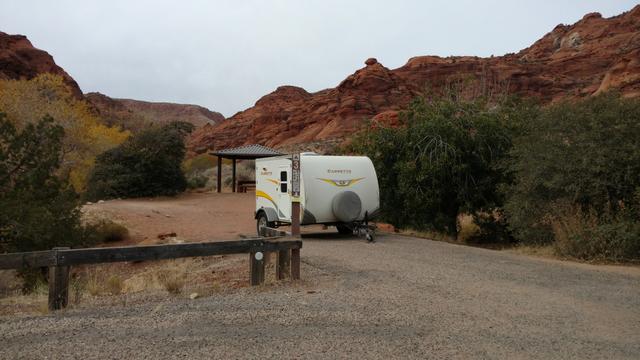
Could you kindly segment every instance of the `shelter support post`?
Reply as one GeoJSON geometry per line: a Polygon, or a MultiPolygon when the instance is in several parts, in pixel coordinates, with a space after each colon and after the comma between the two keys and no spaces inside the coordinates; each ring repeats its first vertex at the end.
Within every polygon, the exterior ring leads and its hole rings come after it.
{"type": "Polygon", "coordinates": [[[236,160],[234,157],[232,160],[232,192],[236,192],[236,160]]]}
{"type": "Polygon", "coordinates": [[[221,185],[222,183],[221,179],[222,175],[222,159],[219,155],[217,158],[217,192],[220,193],[221,191],[221,185]]]}

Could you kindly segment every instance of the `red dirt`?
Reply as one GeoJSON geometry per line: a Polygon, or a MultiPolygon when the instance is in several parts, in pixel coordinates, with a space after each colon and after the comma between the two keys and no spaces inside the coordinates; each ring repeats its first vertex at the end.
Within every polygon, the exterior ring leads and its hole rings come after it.
{"type": "Polygon", "coordinates": [[[188,193],[176,197],[112,200],[84,206],[83,211],[91,217],[99,216],[108,218],[123,224],[129,229],[131,236],[129,243],[141,243],[146,244],[163,242],[157,235],[169,233],[176,233],[178,239],[185,241],[195,241],[236,240],[242,235],[254,236],[256,232],[253,214],[255,203],[255,193],[210,193],[204,194],[188,193]]]}

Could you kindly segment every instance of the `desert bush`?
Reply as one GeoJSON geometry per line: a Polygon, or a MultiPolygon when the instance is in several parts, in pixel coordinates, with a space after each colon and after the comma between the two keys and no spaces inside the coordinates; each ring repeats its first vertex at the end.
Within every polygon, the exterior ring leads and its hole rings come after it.
{"type": "Polygon", "coordinates": [[[125,240],[129,238],[129,230],[124,225],[105,219],[103,219],[93,223],[89,223],[84,226],[85,237],[91,244],[114,242],[125,240]]]}
{"type": "Polygon", "coordinates": [[[186,152],[184,138],[193,128],[192,124],[181,122],[175,122],[159,127],[152,127],[140,132],[120,145],[99,155],[89,180],[86,197],[91,200],[124,197],[122,198],[166,195],[174,195],[186,189],[187,182],[181,167],[186,152]]]}
{"type": "Polygon", "coordinates": [[[381,190],[380,198],[382,215],[385,220],[400,228],[443,231],[455,237],[457,232],[456,219],[460,213],[492,212],[503,200],[497,186],[508,181],[509,173],[498,165],[511,147],[511,124],[519,123],[516,119],[531,111],[528,105],[512,100],[504,100],[497,103],[491,103],[483,99],[467,100],[452,96],[434,98],[424,97],[417,98],[401,116],[402,126],[393,128],[371,123],[354,140],[348,151],[365,154],[371,158],[376,169],[381,190]]]}
{"type": "Polygon", "coordinates": [[[217,166],[217,157],[207,154],[201,154],[189,159],[185,160],[183,164],[183,168],[187,181],[187,187],[190,189],[202,189],[204,188],[209,189],[208,184],[210,180],[211,174],[215,174],[215,169],[217,166]]]}
{"type": "Polygon", "coordinates": [[[554,237],[553,247],[557,255],[585,260],[634,261],[640,261],[640,222],[631,220],[628,216],[621,215],[611,216],[600,216],[592,209],[583,210],[579,205],[565,203],[561,205],[553,204],[553,214],[548,218],[554,237]]]}
{"type": "Polygon", "coordinates": [[[0,252],[6,252],[44,250],[57,246],[79,246],[87,242],[81,227],[79,205],[76,194],[64,179],[56,175],[62,159],[62,142],[65,131],[48,116],[35,124],[29,123],[20,131],[0,113],[0,252]]]}
{"type": "Polygon", "coordinates": [[[514,184],[507,188],[505,210],[511,231],[519,241],[531,244],[555,243],[558,252],[564,255],[587,259],[592,258],[620,259],[625,251],[628,257],[637,256],[637,224],[640,220],[640,203],[637,198],[640,187],[640,148],[637,143],[640,138],[640,100],[623,98],[614,92],[576,101],[565,101],[545,108],[539,115],[522,124],[521,132],[514,140],[509,167],[514,177],[514,184]]]}
{"type": "MultiPolygon", "coordinates": [[[[255,161],[251,160],[245,160],[237,163],[236,172],[236,181],[248,181],[255,180],[255,161]]],[[[225,171],[223,171],[223,185],[230,187],[232,183],[232,175],[231,166],[227,165],[225,171]]]]}
{"type": "Polygon", "coordinates": [[[193,172],[189,174],[187,174],[187,187],[190,189],[196,189],[205,188],[209,180],[209,178],[202,172],[193,172]]]}

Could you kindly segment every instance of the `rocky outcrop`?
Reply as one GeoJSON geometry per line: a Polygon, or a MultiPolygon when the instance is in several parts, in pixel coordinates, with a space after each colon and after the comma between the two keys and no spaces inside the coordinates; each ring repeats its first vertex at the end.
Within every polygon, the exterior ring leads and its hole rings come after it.
{"type": "Polygon", "coordinates": [[[112,98],[100,93],[88,93],[84,96],[93,106],[99,114],[101,119],[106,123],[110,125],[117,125],[127,129],[135,131],[149,124],[161,124],[176,120],[189,122],[196,126],[196,128],[208,125],[213,125],[225,119],[223,115],[200,106],[195,105],[140,101],[128,99],[120,99],[112,98]]]}
{"type": "Polygon", "coordinates": [[[56,64],[52,56],[45,51],[35,48],[25,36],[21,35],[10,35],[0,31],[0,79],[31,79],[42,73],[50,73],[62,76],[65,82],[76,97],[81,98],[83,93],[75,80],[60,67],[56,64]]]}
{"type": "Polygon", "coordinates": [[[398,111],[402,109],[417,95],[425,91],[440,92],[452,87],[471,96],[482,94],[513,93],[527,97],[534,97],[546,103],[569,97],[586,97],[609,89],[617,89],[626,96],[640,96],[640,6],[636,6],[633,10],[611,18],[604,18],[597,13],[589,14],[574,25],[559,25],[531,46],[519,52],[496,57],[482,58],[471,56],[450,57],[424,56],[411,58],[403,67],[391,70],[385,67],[374,58],[367,59],[364,67],[348,77],[336,87],[311,94],[298,87],[284,86],[260,99],[254,106],[215,125],[203,127],[193,134],[189,144],[190,150],[196,152],[254,143],[283,148],[291,148],[294,144],[328,142],[347,137],[359,128],[365,119],[393,124],[398,124],[398,111]]]}

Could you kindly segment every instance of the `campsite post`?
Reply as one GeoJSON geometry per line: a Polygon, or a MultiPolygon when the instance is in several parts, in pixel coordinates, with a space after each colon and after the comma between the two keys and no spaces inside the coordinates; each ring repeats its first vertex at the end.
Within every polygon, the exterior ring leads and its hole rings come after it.
{"type": "Polygon", "coordinates": [[[294,153],[292,157],[291,202],[292,200],[291,209],[291,230],[292,236],[300,236],[300,165],[300,153],[294,153]]]}

